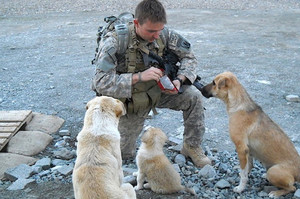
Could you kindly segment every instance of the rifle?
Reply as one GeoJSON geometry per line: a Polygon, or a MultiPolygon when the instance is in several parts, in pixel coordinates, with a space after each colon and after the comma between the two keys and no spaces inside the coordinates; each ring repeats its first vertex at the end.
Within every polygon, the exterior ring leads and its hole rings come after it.
{"type": "MultiPolygon", "coordinates": [[[[147,65],[155,66],[155,67],[163,69],[165,73],[170,79],[172,82],[177,76],[177,74],[179,67],[177,64],[179,61],[179,60],[178,56],[174,53],[170,51],[166,51],[166,53],[164,53],[163,57],[161,57],[151,51],[149,51],[149,55],[147,56],[144,52],[143,54],[142,52],[144,60],[146,66],[147,65]]],[[[204,85],[200,82],[201,78],[198,74],[195,80],[192,85],[194,85],[202,94],[202,89],[204,85]]],[[[180,93],[182,93],[181,88],[179,92],[180,93]]]]}

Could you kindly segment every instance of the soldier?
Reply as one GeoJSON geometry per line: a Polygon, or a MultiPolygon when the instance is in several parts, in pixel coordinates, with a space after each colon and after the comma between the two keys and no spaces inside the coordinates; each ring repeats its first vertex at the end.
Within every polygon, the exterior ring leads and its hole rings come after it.
{"type": "Polygon", "coordinates": [[[157,0],[144,0],[136,6],[134,22],[129,23],[124,27],[106,33],[100,42],[99,46],[99,50],[95,60],[96,68],[96,72],[92,82],[92,89],[99,95],[111,96],[120,99],[125,105],[128,113],[120,118],[119,129],[121,136],[121,150],[123,159],[134,158],[136,151],[136,141],[143,128],[144,122],[146,117],[152,108],[156,107],[161,108],[168,108],[178,111],[183,111],[184,125],[184,137],[183,146],[181,150],[182,154],[191,158],[194,164],[198,167],[202,167],[207,164],[211,164],[211,160],[205,155],[200,145],[202,141],[205,129],[204,124],[204,114],[201,99],[202,95],[191,83],[195,81],[196,77],[195,70],[197,66],[197,61],[191,49],[190,43],[179,34],[164,26],[167,22],[165,9],[161,3],[157,0]],[[180,66],[176,77],[172,81],[176,88],[184,91],[180,95],[177,90],[161,90],[157,83],[164,74],[160,69],[149,65],[145,65],[143,54],[149,53],[149,50],[160,56],[167,51],[171,51],[177,55],[180,62],[180,66]]]}

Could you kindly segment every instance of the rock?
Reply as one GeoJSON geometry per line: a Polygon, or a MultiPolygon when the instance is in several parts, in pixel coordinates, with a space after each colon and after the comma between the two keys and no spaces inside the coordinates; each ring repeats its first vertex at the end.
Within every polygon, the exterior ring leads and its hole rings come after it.
{"type": "Polygon", "coordinates": [[[69,130],[65,129],[66,130],[60,130],[59,133],[60,136],[70,136],[70,134],[69,130]]]}
{"type": "Polygon", "coordinates": [[[37,160],[38,159],[34,158],[17,154],[7,153],[0,153],[0,158],[1,162],[0,167],[0,178],[1,180],[4,176],[4,173],[7,169],[15,167],[21,164],[26,164],[30,165],[34,164],[37,160]]]}
{"type": "Polygon", "coordinates": [[[25,164],[21,164],[16,167],[8,169],[4,174],[6,178],[10,180],[11,181],[15,181],[20,178],[25,179],[29,177],[33,174],[34,170],[29,166],[25,164]]]}
{"type": "Polygon", "coordinates": [[[65,165],[66,164],[66,160],[58,159],[53,159],[51,163],[52,165],[56,166],[61,165],[65,165]]]}
{"type": "Polygon", "coordinates": [[[39,173],[43,170],[41,166],[37,166],[33,165],[32,167],[33,171],[34,174],[38,174],[39,173]]]}
{"type": "Polygon", "coordinates": [[[49,135],[45,133],[38,131],[19,131],[9,142],[7,148],[7,152],[11,153],[15,153],[28,156],[32,156],[42,152],[53,139],[52,136],[49,135]]]}
{"type": "Polygon", "coordinates": [[[300,199],[300,189],[299,190],[298,188],[294,194],[294,198],[296,199],[300,199]]]}
{"type": "Polygon", "coordinates": [[[292,102],[300,102],[300,97],[297,95],[288,95],[285,97],[287,101],[292,102]]]}
{"type": "Polygon", "coordinates": [[[61,166],[61,167],[57,169],[57,171],[65,176],[66,176],[72,173],[74,165],[65,165],[61,166]]]}
{"type": "Polygon", "coordinates": [[[19,179],[17,180],[8,187],[7,190],[19,190],[23,189],[28,185],[36,182],[35,181],[34,179],[19,179]]]}
{"type": "Polygon", "coordinates": [[[54,151],[53,153],[55,157],[60,158],[65,160],[69,160],[73,158],[74,156],[75,158],[75,156],[74,152],[71,151],[65,148],[61,148],[63,149],[59,151],[54,151]]]}
{"type": "Polygon", "coordinates": [[[221,179],[221,180],[217,182],[215,186],[218,188],[222,189],[227,188],[231,187],[230,186],[230,184],[227,180],[221,179]]]}
{"type": "Polygon", "coordinates": [[[182,139],[179,139],[175,137],[169,137],[168,140],[168,144],[173,145],[178,145],[182,144],[182,139]]]}
{"type": "Polygon", "coordinates": [[[49,158],[43,158],[39,160],[35,163],[35,166],[39,166],[44,170],[46,170],[50,168],[51,166],[51,159],[49,158]]]}
{"type": "Polygon", "coordinates": [[[63,124],[64,122],[64,120],[56,116],[52,115],[48,115],[37,113],[33,113],[33,117],[31,121],[25,128],[26,131],[40,131],[50,134],[56,133],[63,124]]]}
{"type": "Polygon", "coordinates": [[[179,154],[175,156],[175,160],[174,160],[176,164],[178,164],[180,166],[184,165],[186,163],[186,159],[184,155],[180,154],[179,154]]]}
{"type": "Polygon", "coordinates": [[[172,146],[168,147],[168,149],[176,152],[180,153],[180,151],[182,147],[182,145],[174,145],[176,146],[172,146]]]}
{"type": "Polygon", "coordinates": [[[215,177],[216,173],[216,170],[210,165],[205,165],[199,172],[198,174],[200,176],[198,177],[211,178],[215,177]]]}
{"type": "Polygon", "coordinates": [[[264,192],[265,191],[260,191],[259,193],[258,191],[258,196],[263,197],[268,197],[268,193],[264,192]]]}
{"type": "Polygon", "coordinates": [[[124,176],[131,175],[135,172],[137,172],[137,169],[124,166],[122,167],[124,175],[124,176]]]}
{"type": "Polygon", "coordinates": [[[129,176],[125,176],[123,179],[123,183],[129,183],[133,185],[134,186],[137,184],[136,177],[132,175],[127,175],[129,176]]]}
{"type": "Polygon", "coordinates": [[[60,148],[64,147],[66,144],[65,140],[61,140],[57,142],[56,142],[54,146],[60,148]]]}

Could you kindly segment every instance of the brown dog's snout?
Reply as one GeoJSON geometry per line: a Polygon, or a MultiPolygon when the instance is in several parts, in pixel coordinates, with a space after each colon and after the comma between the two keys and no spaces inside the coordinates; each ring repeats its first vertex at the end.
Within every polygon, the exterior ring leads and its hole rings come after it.
{"type": "Polygon", "coordinates": [[[201,91],[202,95],[207,98],[213,97],[212,92],[211,94],[212,85],[210,84],[208,84],[202,88],[201,91]]]}

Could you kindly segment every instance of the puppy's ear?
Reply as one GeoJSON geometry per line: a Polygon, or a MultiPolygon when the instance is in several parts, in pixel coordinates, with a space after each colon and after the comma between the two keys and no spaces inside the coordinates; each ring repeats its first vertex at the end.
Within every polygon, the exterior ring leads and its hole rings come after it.
{"type": "Polygon", "coordinates": [[[145,131],[141,138],[141,141],[148,145],[148,146],[152,146],[154,142],[153,135],[153,131],[152,133],[153,129],[151,128],[149,128],[149,129],[145,131]]]}
{"type": "Polygon", "coordinates": [[[86,110],[88,110],[89,106],[90,103],[88,102],[85,107],[86,110]]]}

